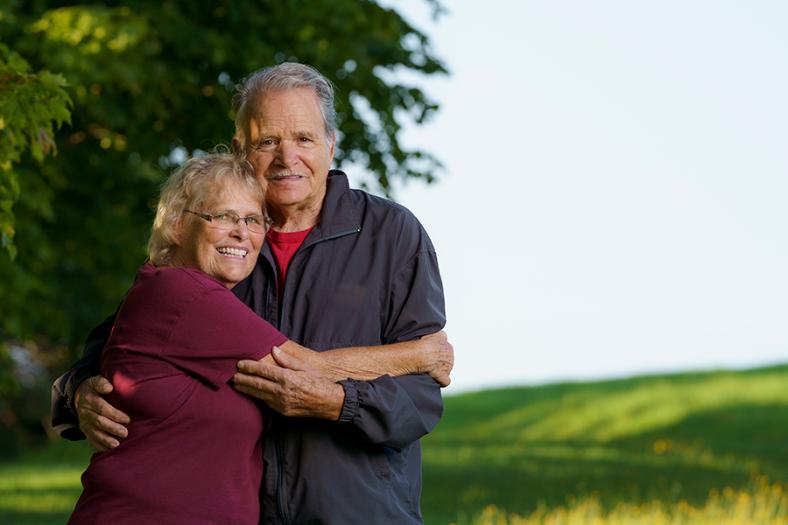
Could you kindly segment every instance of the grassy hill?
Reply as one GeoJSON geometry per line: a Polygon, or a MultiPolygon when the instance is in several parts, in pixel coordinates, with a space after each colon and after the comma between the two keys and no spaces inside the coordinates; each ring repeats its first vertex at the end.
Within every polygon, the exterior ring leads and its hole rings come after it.
{"type": "Polygon", "coordinates": [[[526,516],[540,507],[572,506],[574,501],[591,498],[608,510],[622,504],[640,505],[652,501],[701,507],[714,493],[755,490],[766,483],[788,486],[788,365],[737,372],[717,372],[639,377],[622,380],[492,390],[447,398],[446,414],[437,431],[424,440],[424,511],[429,524],[444,524],[478,515],[486,505],[492,506],[526,516]]]}
{"type": "MultiPolygon", "coordinates": [[[[769,514],[788,514],[788,400],[788,365],[738,372],[716,372],[640,377],[622,380],[501,389],[447,397],[445,416],[438,429],[424,440],[424,481],[423,508],[428,525],[455,523],[493,524],[541,522],[503,516],[511,512],[521,516],[565,510],[588,516],[629,509],[639,516],[655,505],[692,509],[715,503],[717,510],[741,503],[741,498],[766,498],[769,514]]],[[[23,459],[0,465],[0,523],[24,525],[64,523],[80,491],[79,477],[90,453],[82,444],[57,442],[45,450],[27,454],[23,459]]],[[[582,517],[564,523],[592,523],[591,519],[582,517]]],[[[759,523],[750,518],[729,523],[759,523]]],[[[649,517],[643,523],[658,523],[649,517]]],[[[780,519],[767,523],[788,523],[780,519]]],[[[629,518],[620,523],[635,523],[629,518]]]]}

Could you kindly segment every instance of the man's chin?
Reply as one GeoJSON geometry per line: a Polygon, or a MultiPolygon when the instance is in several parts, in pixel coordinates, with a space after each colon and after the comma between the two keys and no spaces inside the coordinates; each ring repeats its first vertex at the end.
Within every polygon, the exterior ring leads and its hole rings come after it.
{"type": "Polygon", "coordinates": [[[266,203],[268,206],[279,207],[286,207],[299,204],[307,198],[307,193],[302,190],[295,189],[273,188],[269,185],[266,194],[266,203]]]}

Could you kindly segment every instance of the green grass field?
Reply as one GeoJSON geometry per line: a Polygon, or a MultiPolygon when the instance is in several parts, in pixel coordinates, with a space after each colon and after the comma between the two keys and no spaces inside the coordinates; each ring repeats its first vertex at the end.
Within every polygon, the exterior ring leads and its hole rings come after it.
{"type": "MultiPolygon", "coordinates": [[[[788,463],[788,365],[740,372],[717,372],[643,377],[621,380],[502,389],[453,396],[446,399],[446,414],[438,429],[424,440],[424,483],[423,508],[427,524],[601,523],[635,523],[633,516],[641,516],[643,523],[723,523],[708,513],[727,513],[730,523],[758,524],[755,512],[776,516],[775,520],[762,523],[788,523],[788,463]],[[694,509],[705,509],[707,519],[680,521],[676,513],[697,514],[694,509]],[[756,502],[763,500],[754,511],[747,510],[756,502]]],[[[0,464],[0,523],[25,525],[64,523],[80,491],[79,476],[90,454],[83,444],[57,442],[45,450],[29,453],[13,463],[0,464]]]]}
{"type": "Polygon", "coordinates": [[[644,377],[622,380],[503,389],[447,398],[445,418],[437,431],[425,439],[423,506],[428,524],[467,523],[489,505],[510,513],[528,515],[539,508],[573,507],[573,501],[594,499],[606,510],[622,504],[641,505],[651,502],[702,507],[715,491],[756,491],[765,479],[780,486],[788,483],[788,365],[740,372],[720,372],[644,377]]]}
{"type": "Polygon", "coordinates": [[[80,476],[87,464],[91,452],[85,442],[74,443],[59,440],[46,449],[25,454],[21,459],[8,463],[0,463],[0,523],[6,525],[34,525],[65,524],[81,491],[80,476]]]}

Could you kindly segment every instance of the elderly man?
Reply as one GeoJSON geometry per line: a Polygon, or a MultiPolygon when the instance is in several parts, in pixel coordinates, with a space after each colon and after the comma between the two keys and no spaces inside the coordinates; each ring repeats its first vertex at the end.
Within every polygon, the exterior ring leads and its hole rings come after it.
{"type": "MultiPolygon", "coordinates": [[[[439,331],[445,324],[443,292],[434,249],[428,236],[413,215],[401,206],[350,187],[345,173],[330,169],[336,140],[332,86],[319,72],[305,65],[288,63],[254,72],[241,84],[236,95],[236,149],[245,153],[266,185],[266,201],[274,223],[253,274],[233,290],[243,301],[292,339],[317,351],[344,346],[377,346],[412,340],[439,331]]],[[[421,486],[421,454],[418,440],[435,427],[443,411],[439,385],[429,375],[383,376],[370,381],[345,380],[334,384],[292,359],[283,359],[278,366],[242,361],[234,379],[237,390],[264,400],[274,410],[266,430],[264,459],[266,467],[262,497],[263,523],[392,524],[422,523],[419,505],[421,486]]],[[[112,388],[103,378],[89,377],[108,328],[105,323],[90,336],[84,361],[61,378],[53,390],[53,423],[65,437],[77,437],[74,407],[83,430],[98,448],[116,446],[125,433],[128,417],[98,399],[112,388]]]]}

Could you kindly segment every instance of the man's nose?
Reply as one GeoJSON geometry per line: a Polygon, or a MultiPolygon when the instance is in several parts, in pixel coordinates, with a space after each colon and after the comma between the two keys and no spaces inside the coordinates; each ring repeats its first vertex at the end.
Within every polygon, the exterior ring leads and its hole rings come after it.
{"type": "Polygon", "coordinates": [[[289,140],[282,140],[279,144],[277,150],[277,158],[282,165],[289,167],[293,166],[298,163],[297,147],[293,141],[289,140]]]}

